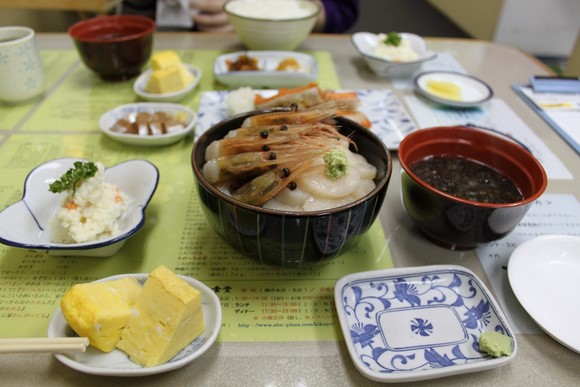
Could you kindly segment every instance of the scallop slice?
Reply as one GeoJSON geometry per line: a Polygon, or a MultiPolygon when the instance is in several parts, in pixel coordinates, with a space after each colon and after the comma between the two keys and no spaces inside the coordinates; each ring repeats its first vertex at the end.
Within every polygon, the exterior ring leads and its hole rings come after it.
{"type": "Polygon", "coordinates": [[[318,198],[312,197],[307,200],[304,204],[304,211],[319,211],[334,208],[348,204],[356,200],[350,196],[345,197],[336,199],[322,198],[318,198]]]}
{"type": "Polygon", "coordinates": [[[350,165],[354,167],[359,171],[361,179],[367,179],[371,180],[376,177],[377,171],[376,167],[368,162],[365,157],[359,154],[354,153],[350,152],[349,161],[350,165]]]}
{"type": "Polygon", "coordinates": [[[292,190],[285,188],[275,197],[276,201],[282,205],[296,207],[301,209],[303,207],[304,203],[307,199],[311,197],[311,194],[299,188],[292,190]]]}
{"type": "Polygon", "coordinates": [[[283,203],[281,202],[275,197],[263,205],[264,208],[282,211],[303,211],[303,207],[301,206],[296,206],[288,205],[287,203],[283,203]]]}
{"type": "Polygon", "coordinates": [[[215,182],[219,181],[220,176],[218,164],[216,159],[210,159],[203,165],[202,169],[202,173],[205,178],[212,184],[217,183],[215,182]]]}
{"type": "Polygon", "coordinates": [[[220,147],[220,142],[218,141],[212,141],[207,147],[205,153],[205,159],[206,161],[218,158],[219,157],[220,147]]]}
{"type": "Polygon", "coordinates": [[[366,179],[361,179],[361,180],[357,189],[353,194],[354,199],[352,200],[356,200],[368,194],[375,189],[376,185],[375,184],[372,180],[366,179]]]}
{"type": "Polygon", "coordinates": [[[348,171],[346,175],[336,180],[329,179],[325,174],[325,166],[316,166],[312,171],[307,174],[301,176],[295,181],[300,188],[314,196],[322,198],[335,199],[347,196],[354,192],[358,187],[360,180],[360,174],[356,168],[348,168],[348,171]]]}

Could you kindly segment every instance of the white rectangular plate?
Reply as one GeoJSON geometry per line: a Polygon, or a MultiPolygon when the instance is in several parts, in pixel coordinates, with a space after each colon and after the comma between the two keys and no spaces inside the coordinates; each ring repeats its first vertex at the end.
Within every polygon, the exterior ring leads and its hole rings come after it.
{"type": "Polygon", "coordinates": [[[257,88],[268,88],[295,87],[305,85],[311,82],[315,82],[318,76],[318,66],[316,60],[311,56],[303,53],[284,51],[245,51],[225,54],[217,57],[214,63],[214,76],[217,81],[231,87],[241,87],[245,86],[257,88]],[[260,70],[254,71],[229,71],[227,61],[235,62],[242,55],[246,55],[257,60],[260,70]],[[299,69],[295,71],[277,71],[278,65],[283,59],[294,58],[299,65],[299,69]]]}

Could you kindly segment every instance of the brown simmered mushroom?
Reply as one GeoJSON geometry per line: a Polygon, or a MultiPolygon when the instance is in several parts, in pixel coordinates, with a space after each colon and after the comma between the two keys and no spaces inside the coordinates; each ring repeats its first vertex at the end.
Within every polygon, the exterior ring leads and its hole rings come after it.
{"type": "Polygon", "coordinates": [[[186,124],[180,117],[172,115],[166,112],[156,112],[152,114],[145,112],[141,112],[137,114],[125,117],[120,119],[111,127],[111,131],[124,134],[132,134],[144,136],[151,135],[159,135],[171,133],[183,130],[185,128],[186,124]]]}

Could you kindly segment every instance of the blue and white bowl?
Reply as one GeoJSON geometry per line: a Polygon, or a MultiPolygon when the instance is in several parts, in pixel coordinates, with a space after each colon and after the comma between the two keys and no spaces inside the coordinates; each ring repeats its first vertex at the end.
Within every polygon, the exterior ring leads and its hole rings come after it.
{"type": "Polygon", "coordinates": [[[158,169],[146,160],[130,160],[107,168],[104,172],[104,180],[116,185],[133,200],[129,210],[119,221],[121,233],[98,241],[71,244],[57,243],[51,241],[52,232],[51,221],[61,204],[62,194],[54,194],[48,190],[49,183],[58,179],[68,170],[73,167],[74,162],[83,160],[71,158],[64,158],[47,162],[37,167],[30,172],[25,181],[23,198],[19,201],[0,212],[0,243],[20,248],[47,251],[50,255],[67,256],[82,256],[105,257],[116,254],[128,238],[135,234],[144,225],[146,208],[158,185],[159,175],[158,169]]]}

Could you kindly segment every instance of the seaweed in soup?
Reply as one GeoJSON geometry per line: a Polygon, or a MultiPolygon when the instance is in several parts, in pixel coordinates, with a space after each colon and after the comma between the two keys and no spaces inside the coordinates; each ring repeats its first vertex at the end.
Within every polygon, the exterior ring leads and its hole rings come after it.
{"type": "Polygon", "coordinates": [[[414,174],[422,180],[433,187],[452,196],[467,200],[486,203],[510,203],[523,200],[523,196],[520,190],[514,182],[502,173],[482,163],[463,157],[433,156],[415,162],[410,167],[414,174]]]}

